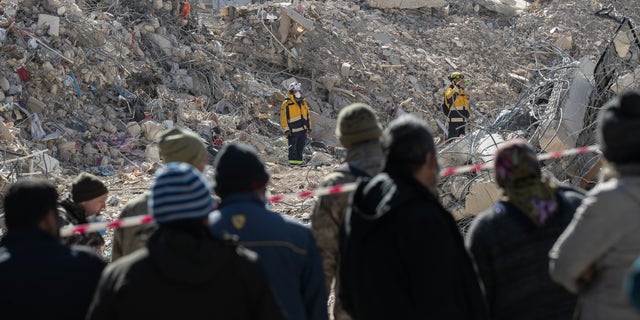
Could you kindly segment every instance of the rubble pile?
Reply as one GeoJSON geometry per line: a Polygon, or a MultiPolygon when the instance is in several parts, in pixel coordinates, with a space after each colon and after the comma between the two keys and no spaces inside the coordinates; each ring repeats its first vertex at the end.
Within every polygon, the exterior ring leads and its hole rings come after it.
{"type": "MultiPolygon", "coordinates": [[[[275,194],[316,187],[319,180],[344,154],[333,135],[337,112],[350,102],[365,102],[375,107],[384,125],[401,113],[413,113],[425,119],[435,131],[443,157],[443,167],[489,161],[491,153],[500,142],[519,135],[529,139],[543,151],[579,145],[585,139],[557,140],[553,131],[539,128],[559,128],[565,124],[557,115],[570,93],[579,95],[588,89],[569,90],[580,74],[589,88],[594,79],[584,71],[594,67],[619,23],[593,15],[610,5],[617,10],[608,16],[637,18],[639,10],[627,1],[436,1],[327,1],[263,2],[212,10],[208,3],[192,3],[190,7],[178,1],[11,0],[0,2],[0,61],[0,187],[24,175],[45,175],[62,183],[81,170],[103,175],[115,191],[145,184],[160,161],[155,138],[161,130],[175,125],[188,126],[206,139],[212,157],[220,146],[230,141],[243,141],[256,147],[273,174],[271,193],[275,194]],[[285,96],[283,84],[294,78],[303,84],[303,91],[313,112],[313,140],[305,152],[311,166],[304,168],[286,167],[286,143],[279,126],[280,104],[285,96]],[[466,139],[444,144],[445,118],[439,108],[449,72],[462,71],[471,82],[467,90],[471,98],[473,114],[466,139]]],[[[443,198],[448,207],[462,216],[484,209],[479,200],[485,192],[494,193],[488,174],[451,176],[443,181],[443,198]]],[[[312,200],[291,205],[283,210],[304,219],[312,200]]],[[[589,126],[592,116],[583,115],[585,121],[567,127],[567,136],[589,126]]],[[[108,208],[113,217],[119,208],[108,208]]],[[[121,198],[132,196],[122,191],[121,198]]]]}

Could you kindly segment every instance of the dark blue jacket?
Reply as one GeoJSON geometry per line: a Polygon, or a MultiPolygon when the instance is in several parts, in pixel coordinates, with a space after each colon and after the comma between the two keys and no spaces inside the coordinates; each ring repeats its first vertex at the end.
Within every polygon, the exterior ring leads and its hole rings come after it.
{"type": "Polygon", "coordinates": [[[67,320],[84,319],[95,290],[98,280],[106,262],[88,247],[69,247],[61,244],[51,235],[39,229],[34,228],[10,230],[0,241],[0,318],[5,319],[62,319],[67,320]]]}
{"type": "Polygon", "coordinates": [[[237,236],[240,244],[258,253],[259,258],[276,298],[285,312],[288,319],[296,320],[313,319],[328,319],[327,302],[327,294],[324,282],[324,276],[320,256],[313,236],[310,229],[289,217],[267,210],[264,202],[256,196],[249,194],[235,194],[226,197],[221,203],[219,209],[210,215],[211,231],[217,235],[228,234],[237,236]]]}

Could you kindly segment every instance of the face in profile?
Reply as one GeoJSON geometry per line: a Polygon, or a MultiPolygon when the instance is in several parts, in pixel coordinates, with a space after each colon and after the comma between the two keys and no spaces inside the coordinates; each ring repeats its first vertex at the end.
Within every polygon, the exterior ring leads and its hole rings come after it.
{"type": "Polygon", "coordinates": [[[86,201],[80,203],[80,204],[83,208],[85,211],[85,215],[87,216],[98,215],[102,210],[106,208],[106,201],[108,197],[108,194],[104,194],[96,198],[86,201]]]}

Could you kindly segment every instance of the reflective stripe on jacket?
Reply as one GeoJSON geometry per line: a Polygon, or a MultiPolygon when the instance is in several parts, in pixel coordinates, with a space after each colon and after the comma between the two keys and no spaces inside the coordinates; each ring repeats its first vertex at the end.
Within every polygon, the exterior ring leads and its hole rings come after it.
{"type": "Polygon", "coordinates": [[[449,85],[445,90],[444,96],[443,111],[448,117],[453,118],[457,118],[461,117],[468,118],[470,115],[469,99],[466,93],[463,88],[460,87],[459,86],[457,92],[454,85],[449,85]]]}
{"type": "Polygon", "coordinates": [[[280,116],[281,120],[281,124],[284,131],[291,130],[293,133],[311,128],[311,120],[308,105],[305,99],[303,99],[301,104],[298,104],[293,94],[289,94],[288,98],[284,100],[281,106],[281,112],[280,116]]]}

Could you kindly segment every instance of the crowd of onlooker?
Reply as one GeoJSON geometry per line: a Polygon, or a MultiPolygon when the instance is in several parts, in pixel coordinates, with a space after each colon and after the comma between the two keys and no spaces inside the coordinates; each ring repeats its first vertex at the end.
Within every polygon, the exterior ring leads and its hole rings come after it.
{"type": "Polygon", "coordinates": [[[151,214],[154,223],[115,229],[111,262],[95,252],[105,244],[99,231],[60,237],[60,227],[91,222],[105,207],[109,191],[99,178],[84,172],[74,179],[68,196],[60,197],[55,186],[44,178],[23,178],[11,184],[3,199],[7,232],[0,240],[0,319],[461,319],[640,319],[640,205],[640,94],[631,90],[616,97],[600,109],[596,135],[605,164],[598,184],[589,192],[563,184],[542,171],[534,146],[519,138],[502,144],[494,156],[495,180],[503,192],[499,202],[475,218],[466,236],[461,233],[452,215],[441,204],[438,197],[439,166],[433,136],[426,123],[410,115],[400,116],[383,129],[372,108],[359,102],[340,110],[335,134],[347,151],[345,162],[320,182],[325,187],[357,182],[356,191],[319,197],[311,214],[311,227],[267,209],[267,188],[270,176],[255,149],[243,143],[228,143],[216,154],[213,184],[202,172],[207,164],[207,152],[200,136],[186,129],[175,128],[164,131],[157,142],[165,165],[155,173],[151,189],[124,206],[120,218],[151,214]]]}

